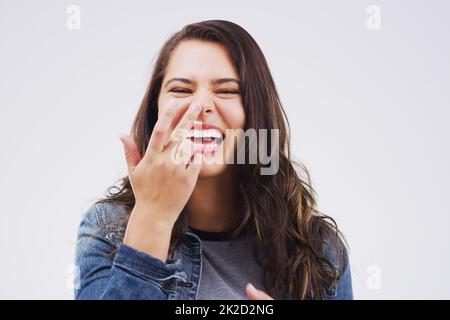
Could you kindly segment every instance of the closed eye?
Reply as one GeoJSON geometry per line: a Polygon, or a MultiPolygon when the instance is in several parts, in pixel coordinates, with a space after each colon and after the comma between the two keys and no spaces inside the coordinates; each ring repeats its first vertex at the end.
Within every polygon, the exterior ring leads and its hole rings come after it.
{"type": "Polygon", "coordinates": [[[239,94],[239,90],[222,90],[218,91],[218,93],[225,94],[239,94]]]}
{"type": "Polygon", "coordinates": [[[170,92],[181,93],[191,93],[191,90],[182,88],[174,88],[170,90],[170,92]]]}
{"type": "MultiPolygon", "coordinates": [[[[171,91],[169,92],[178,93],[190,94],[193,92],[189,89],[183,88],[174,88],[168,91],[171,91]]],[[[220,90],[215,93],[222,94],[239,94],[240,92],[239,90],[229,89],[223,89],[225,90],[220,90]]]]}

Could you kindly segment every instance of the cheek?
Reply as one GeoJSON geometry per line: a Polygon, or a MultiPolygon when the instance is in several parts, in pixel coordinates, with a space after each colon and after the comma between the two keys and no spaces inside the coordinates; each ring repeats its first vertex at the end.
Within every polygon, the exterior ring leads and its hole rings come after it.
{"type": "Polygon", "coordinates": [[[244,129],[245,121],[245,114],[244,109],[242,103],[238,102],[231,102],[227,103],[221,103],[221,114],[227,126],[227,127],[235,129],[244,129]]]}
{"type": "Polygon", "coordinates": [[[158,113],[160,112],[173,103],[176,102],[175,98],[169,95],[161,94],[158,99],[158,113]]]}

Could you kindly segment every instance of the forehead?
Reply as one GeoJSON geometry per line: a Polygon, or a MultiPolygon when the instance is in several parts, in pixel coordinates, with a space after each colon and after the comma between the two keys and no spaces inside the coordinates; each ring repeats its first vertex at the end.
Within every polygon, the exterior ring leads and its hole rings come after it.
{"type": "Polygon", "coordinates": [[[193,40],[184,40],[173,51],[166,70],[166,78],[173,77],[183,77],[195,79],[205,79],[229,77],[233,77],[238,78],[238,74],[227,49],[221,44],[209,41],[193,40]]]}

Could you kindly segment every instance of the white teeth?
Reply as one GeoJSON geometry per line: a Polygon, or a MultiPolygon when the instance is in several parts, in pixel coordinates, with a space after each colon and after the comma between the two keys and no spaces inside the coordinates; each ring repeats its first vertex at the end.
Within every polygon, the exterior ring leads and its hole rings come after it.
{"type": "Polygon", "coordinates": [[[195,138],[212,138],[221,139],[223,135],[221,134],[223,133],[216,129],[209,129],[201,130],[193,129],[195,130],[191,130],[188,136],[188,138],[194,137],[195,138]]]}

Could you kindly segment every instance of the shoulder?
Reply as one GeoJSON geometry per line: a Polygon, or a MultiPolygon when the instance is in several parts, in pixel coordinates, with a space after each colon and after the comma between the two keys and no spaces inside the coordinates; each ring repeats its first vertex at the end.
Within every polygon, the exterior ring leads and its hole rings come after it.
{"type": "Polygon", "coordinates": [[[93,204],[89,208],[84,214],[80,224],[79,230],[80,236],[87,233],[92,236],[112,237],[117,238],[123,238],[129,218],[129,213],[124,207],[109,201],[101,201],[93,204]]]}
{"type": "Polygon", "coordinates": [[[348,252],[347,248],[342,239],[335,237],[331,237],[333,238],[325,239],[323,249],[324,255],[333,265],[336,269],[342,272],[348,264],[349,262],[348,256],[348,252]]]}
{"type": "Polygon", "coordinates": [[[325,299],[331,299],[344,300],[353,299],[352,281],[351,276],[350,263],[348,254],[348,250],[342,239],[339,238],[330,239],[325,241],[324,248],[324,254],[327,259],[334,267],[337,273],[337,277],[336,281],[332,287],[328,297],[325,299]]]}
{"type": "Polygon", "coordinates": [[[314,249],[321,252],[322,257],[326,259],[336,270],[341,271],[345,267],[348,262],[348,253],[345,239],[342,233],[338,228],[335,221],[330,216],[324,215],[315,215],[311,222],[314,236],[315,235],[313,243],[314,249]]]}

